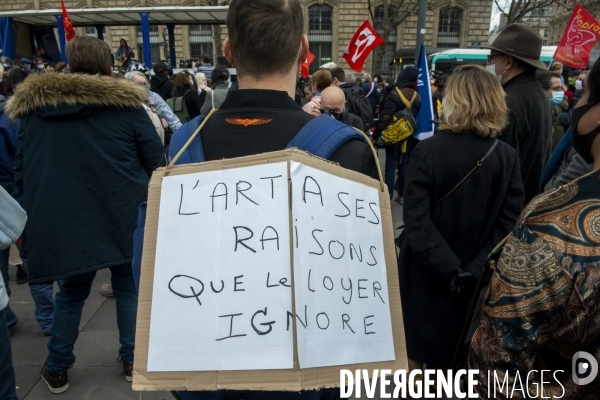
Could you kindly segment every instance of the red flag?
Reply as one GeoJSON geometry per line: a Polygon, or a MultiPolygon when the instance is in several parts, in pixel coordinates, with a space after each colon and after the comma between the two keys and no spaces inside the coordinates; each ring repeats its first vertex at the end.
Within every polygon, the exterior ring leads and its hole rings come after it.
{"type": "Polygon", "coordinates": [[[578,3],[565,29],[553,58],[558,61],[568,66],[575,68],[587,68],[588,62],[590,57],[590,53],[596,42],[600,37],[600,26],[593,16],[589,13],[578,3]]]}
{"type": "Polygon", "coordinates": [[[61,0],[62,14],[63,25],[65,33],[66,39],[68,41],[72,40],[75,36],[75,32],[70,19],[68,15],[67,11],[63,2],[63,0],[61,0]]]}
{"type": "Polygon", "coordinates": [[[361,73],[364,62],[373,49],[386,42],[374,31],[367,19],[361,26],[357,31],[356,31],[351,40],[343,55],[343,57],[348,63],[351,68],[357,72],[361,73]]]}
{"type": "Polygon", "coordinates": [[[301,65],[301,74],[302,78],[308,78],[309,74],[309,65],[314,61],[315,57],[315,56],[309,49],[306,61],[302,64],[301,65]]]}

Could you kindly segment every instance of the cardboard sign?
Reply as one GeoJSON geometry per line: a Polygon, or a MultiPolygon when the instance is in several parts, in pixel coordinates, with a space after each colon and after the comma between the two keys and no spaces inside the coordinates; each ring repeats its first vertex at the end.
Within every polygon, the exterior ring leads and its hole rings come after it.
{"type": "Polygon", "coordinates": [[[407,365],[389,199],[387,192],[380,192],[378,181],[294,149],[248,157],[171,167],[167,177],[161,168],[154,173],[150,185],[138,310],[133,389],[138,390],[203,390],[232,389],[293,391],[340,386],[340,369],[406,369],[407,365]]]}

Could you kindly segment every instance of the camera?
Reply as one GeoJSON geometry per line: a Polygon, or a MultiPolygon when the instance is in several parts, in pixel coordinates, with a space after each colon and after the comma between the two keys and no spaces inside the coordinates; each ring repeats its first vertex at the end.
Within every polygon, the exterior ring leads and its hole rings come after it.
{"type": "Polygon", "coordinates": [[[449,75],[440,71],[436,71],[432,70],[431,73],[431,79],[432,79],[435,86],[441,89],[443,86],[449,75]]]}

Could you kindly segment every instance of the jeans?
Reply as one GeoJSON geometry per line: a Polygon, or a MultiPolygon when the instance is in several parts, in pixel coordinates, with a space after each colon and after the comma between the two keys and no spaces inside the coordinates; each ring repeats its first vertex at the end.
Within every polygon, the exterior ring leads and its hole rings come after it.
{"type": "MultiPolygon", "coordinates": [[[[73,349],[78,336],[83,305],[89,295],[96,271],[77,275],[57,282],[59,289],[55,298],[54,320],[52,326],[52,335],[47,345],[49,352],[47,360],[48,371],[53,374],[63,374],[75,361],[73,349]]],[[[137,308],[137,293],[134,282],[131,264],[118,265],[110,268],[113,292],[116,302],[117,322],[120,344],[119,355],[124,363],[133,364],[137,308]]]]}
{"type": "Polygon", "coordinates": [[[9,336],[9,331],[5,314],[5,309],[0,311],[0,400],[18,400],[16,393],[16,384],[14,370],[12,362],[11,347],[9,336]]]}
{"type": "Polygon", "coordinates": [[[392,199],[393,195],[398,155],[399,147],[397,144],[392,146],[385,149],[386,154],[385,169],[385,174],[384,179],[385,183],[388,188],[390,199],[392,199]]]}
{"type": "MultiPolygon", "coordinates": [[[[53,284],[30,284],[29,288],[36,307],[34,316],[41,328],[43,332],[51,330],[54,310],[54,301],[52,296],[53,292],[53,284]]],[[[9,248],[0,251],[0,268],[9,297],[11,293],[9,286],[8,268],[9,264],[9,248]]],[[[18,319],[9,306],[4,310],[7,320],[9,330],[12,330],[18,319]]],[[[28,272],[28,259],[22,259],[25,271],[28,272]]]]}

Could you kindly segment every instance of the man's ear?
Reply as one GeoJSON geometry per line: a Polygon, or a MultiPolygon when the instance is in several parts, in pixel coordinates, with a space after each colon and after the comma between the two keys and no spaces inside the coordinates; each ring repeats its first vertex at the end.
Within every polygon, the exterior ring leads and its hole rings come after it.
{"type": "Polygon", "coordinates": [[[507,64],[505,70],[508,70],[514,67],[515,67],[515,60],[512,56],[508,55],[506,56],[507,64]]]}
{"type": "Polygon", "coordinates": [[[231,65],[235,67],[235,64],[231,49],[229,38],[226,38],[224,42],[223,43],[223,52],[226,59],[231,65]]]}
{"type": "Polygon", "coordinates": [[[306,35],[302,35],[301,40],[301,44],[300,57],[299,61],[302,65],[307,59],[309,49],[309,45],[307,36],[306,35]]]}

